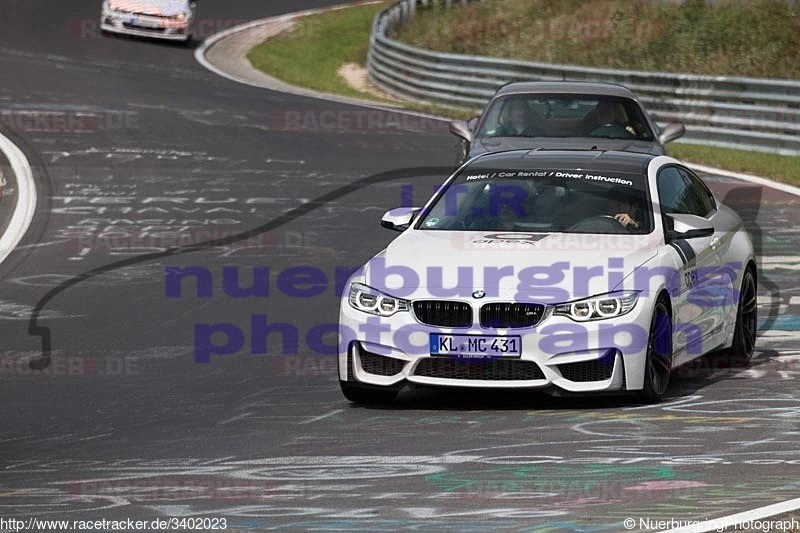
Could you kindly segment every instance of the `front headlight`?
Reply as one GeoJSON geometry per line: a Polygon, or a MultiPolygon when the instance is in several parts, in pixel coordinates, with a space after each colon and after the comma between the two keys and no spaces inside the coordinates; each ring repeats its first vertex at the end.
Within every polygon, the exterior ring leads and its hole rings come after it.
{"type": "Polygon", "coordinates": [[[178,21],[184,21],[187,19],[187,15],[185,13],[181,13],[172,17],[178,21]]]}
{"type": "Polygon", "coordinates": [[[635,307],[639,293],[635,291],[625,291],[612,293],[567,303],[555,305],[554,315],[566,316],[578,322],[606,319],[620,316],[629,312],[635,307]]]}
{"type": "Polygon", "coordinates": [[[363,312],[384,317],[388,317],[393,315],[398,312],[409,311],[409,304],[407,300],[397,298],[387,295],[360,283],[352,283],[350,289],[349,300],[351,307],[363,312]]]}

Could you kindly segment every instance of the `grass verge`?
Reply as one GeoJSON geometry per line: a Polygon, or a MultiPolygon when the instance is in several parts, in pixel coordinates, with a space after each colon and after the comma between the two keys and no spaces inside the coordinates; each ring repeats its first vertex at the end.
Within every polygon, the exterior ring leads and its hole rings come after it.
{"type": "Polygon", "coordinates": [[[254,67],[274,77],[291,84],[319,91],[397,105],[432,114],[468,118],[475,113],[433,105],[403,101],[380,97],[372,93],[355,89],[339,76],[338,71],[343,64],[350,63],[365,65],[373,17],[389,2],[379,4],[353,7],[301,18],[294,29],[271,38],[251,50],[247,56],[254,67]]]}
{"type": "Polygon", "coordinates": [[[800,186],[800,157],[785,156],[774,154],[739,150],[692,144],[678,143],[669,143],[667,150],[669,155],[685,161],[721,168],[728,170],[752,174],[795,185],[800,186]]]}
{"type": "MultiPolygon", "coordinates": [[[[337,73],[342,64],[353,62],[361,65],[365,63],[372,21],[375,15],[386,3],[339,10],[302,18],[294,30],[271,38],[253,49],[247,56],[254,66],[270,75],[292,84],[320,91],[361,98],[384,103],[400,103],[376,97],[371,93],[359,91],[348,85],[337,73]]],[[[758,175],[800,186],[800,158],[698,145],[671,143],[668,147],[669,154],[680,159],[701,164],[758,175]]],[[[402,103],[406,107],[439,115],[466,118],[473,113],[414,103],[402,103]]]]}
{"type": "Polygon", "coordinates": [[[370,96],[351,87],[336,73],[344,63],[365,63],[373,18],[385,4],[375,4],[327,12],[298,19],[294,29],[271,38],[251,50],[247,56],[253,66],[275,77],[292,84],[320,91],[356,97],[366,97],[370,96]]]}

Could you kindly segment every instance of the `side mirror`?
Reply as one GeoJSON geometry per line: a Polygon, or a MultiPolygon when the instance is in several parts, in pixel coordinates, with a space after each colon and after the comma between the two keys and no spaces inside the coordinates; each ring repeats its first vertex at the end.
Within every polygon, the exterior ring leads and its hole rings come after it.
{"type": "Polygon", "coordinates": [[[472,117],[467,121],[467,125],[470,131],[474,133],[477,127],[480,118],[480,114],[476,116],[472,117]]]}
{"type": "Polygon", "coordinates": [[[414,219],[421,210],[420,206],[412,208],[399,208],[393,209],[385,213],[381,221],[381,226],[385,228],[397,231],[404,231],[409,228],[414,219]]]}
{"type": "Polygon", "coordinates": [[[672,141],[681,137],[685,134],[686,130],[685,125],[678,123],[668,123],[665,127],[661,132],[658,137],[659,142],[664,145],[672,141]]]}
{"type": "Polygon", "coordinates": [[[688,214],[667,214],[672,223],[672,228],[667,230],[667,234],[668,240],[685,239],[692,239],[712,236],[715,231],[713,224],[708,220],[699,216],[688,214]]]}
{"type": "Polygon", "coordinates": [[[472,143],[474,137],[471,129],[466,121],[460,120],[455,120],[450,123],[449,128],[450,133],[459,137],[463,139],[469,143],[472,143]]]}

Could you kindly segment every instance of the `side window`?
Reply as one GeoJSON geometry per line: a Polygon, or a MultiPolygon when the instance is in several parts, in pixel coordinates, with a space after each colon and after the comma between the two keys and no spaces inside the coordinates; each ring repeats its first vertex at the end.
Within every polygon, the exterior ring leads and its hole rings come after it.
{"type": "Polygon", "coordinates": [[[713,198],[700,180],[679,167],[666,167],[661,170],[658,176],[657,181],[659,196],[663,213],[689,214],[706,217],[716,208],[713,198]]]}
{"type": "Polygon", "coordinates": [[[676,167],[666,167],[661,169],[657,178],[657,184],[662,214],[676,213],[682,213],[679,206],[686,187],[685,181],[678,171],[676,167]]]}
{"type": "Polygon", "coordinates": [[[690,171],[679,166],[680,172],[690,185],[691,191],[691,196],[696,199],[694,201],[698,206],[700,211],[702,211],[702,216],[706,217],[712,214],[717,208],[715,198],[703,181],[690,171]]]}

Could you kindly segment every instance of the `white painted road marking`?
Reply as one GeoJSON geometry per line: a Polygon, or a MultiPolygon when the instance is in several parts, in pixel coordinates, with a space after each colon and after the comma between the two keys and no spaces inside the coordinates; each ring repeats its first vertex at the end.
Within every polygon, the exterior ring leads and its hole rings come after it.
{"type": "Polygon", "coordinates": [[[686,526],[678,528],[662,531],[658,533],[705,533],[718,530],[721,524],[725,524],[727,529],[739,525],[744,524],[748,522],[760,520],[800,509],[800,498],[796,498],[788,501],[770,505],[724,517],[709,520],[705,526],[695,525],[686,526]]]}
{"type": "Polygon", "coordinates": [[[325,414],[311,418],[299,423],[301,425],[313,423],[335,415],[345,411],[343,409],[338,409],[325,414]]]}
{"type": "Polygon", "coordinates": [[[15,209],[6,231],[0,238],[0,264],[10,255],[22,239],[32,222],[37,202],[37,196],[32,169],[24,153],[9,139],[0,133],[0,149],[6,156],[16,177],[18,194],[15,209]]]}
{"type": "Polygon", "coordinates": [[[219,422],[220,425],[225,425],[245,418],[251,415],[253,413],[251,412],[245,412],[219,422]]]}

